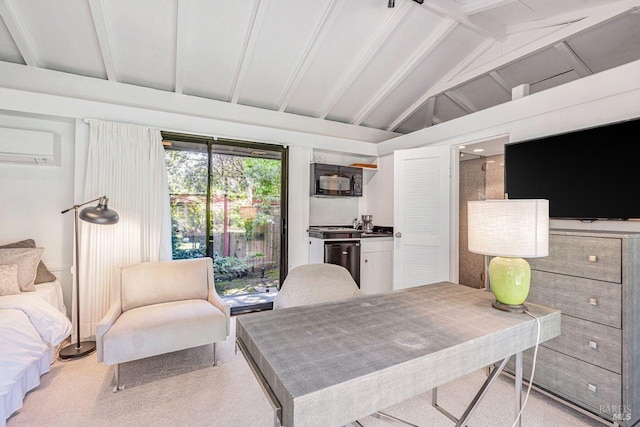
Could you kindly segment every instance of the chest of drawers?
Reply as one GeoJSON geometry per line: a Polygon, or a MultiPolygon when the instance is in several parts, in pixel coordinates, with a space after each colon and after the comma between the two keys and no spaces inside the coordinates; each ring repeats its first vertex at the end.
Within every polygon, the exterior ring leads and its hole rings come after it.
{"type": "MultiPolygon", "coordinates": [[[[596,415],[624,426],[632,426],[640,423],[640,234],[628,233],[557,230],[550,230],[549,257],[528,260],[532,270],[530,295],[526,301],[559,309],[562,313],[562,336],[542,344],[539,350],[534,381],[535,385],[596,415]]],[[[532,350],[525,354],[525,378],[531,369],[532,350]]]]}

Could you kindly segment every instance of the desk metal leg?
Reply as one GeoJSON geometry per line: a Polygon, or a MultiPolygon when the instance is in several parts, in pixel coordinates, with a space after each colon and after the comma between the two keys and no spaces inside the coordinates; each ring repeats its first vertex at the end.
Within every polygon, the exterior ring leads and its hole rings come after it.
{"type": "MultiPolygon", "coordinates": [[[[523,354],[524,353],[520,352],[515,355],[515,368],[516,372],[515,385],[515,417],[518,417],[521,409],[522,401],[522,387],[523,365],[523,354]]],[[[517,426],[521,427],[521,423],[522,417],[518,418],[517,426]]]]}
{"type": "Polygon", "coordinates": [[[447,411],[437,404],[437,390],[435,387],[432,392],[432,406],[453,421],[456,422],[456,427],[460,427],[465,426],[467,422],[477,408],[478,405],[485,395],[491,385],[499,375],[508,362],[509,358],[506,358],[501,362],[499,366],[493,369],[471,402],[466,409],[463,415],[458,419],[447,411]]]}
{"type": "Polygon", "coordinates": [[[385,413],[379,411],[371,415],[373,417],[391,424],[401,426],[418,427],[417,425],[413,424],[401,419],[385,413]]]}

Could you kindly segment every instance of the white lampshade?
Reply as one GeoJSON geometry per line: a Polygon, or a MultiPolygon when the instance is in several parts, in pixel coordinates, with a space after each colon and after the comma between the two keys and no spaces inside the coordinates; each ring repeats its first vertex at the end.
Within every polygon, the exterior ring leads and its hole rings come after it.
{"type": "Polygon", "coordinates": [[[519,257],[528,258],[548,256],[549,222],[549,207],[548,200],[534,199],[518,199],[516,200],[500,200],[472,201],[468,202],[468,249],[472,252],[485,255],[508,257],[519,257]]]}

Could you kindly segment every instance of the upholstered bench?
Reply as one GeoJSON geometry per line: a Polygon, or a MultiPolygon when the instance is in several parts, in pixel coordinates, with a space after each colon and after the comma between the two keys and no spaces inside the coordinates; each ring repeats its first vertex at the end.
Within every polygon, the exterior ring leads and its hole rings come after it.
{"type": "Polygon", "coordinates": [[[108,312],[97,326],[96,335],[98,361],[108,365],[115,365],[115,392],[120,390],[119,364],[148,357],[213,343],[213,365],[216,364],[215,343],[226,339],[230,331],[230,306],[224,303],[215,291],[212,260],[208,258],[141,263],[118,268],[112,291],[113,302],[108,312]]]}

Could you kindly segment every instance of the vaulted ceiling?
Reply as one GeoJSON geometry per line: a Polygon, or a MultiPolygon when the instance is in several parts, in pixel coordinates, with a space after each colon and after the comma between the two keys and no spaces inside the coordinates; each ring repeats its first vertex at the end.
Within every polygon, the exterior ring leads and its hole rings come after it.
{"type": "Polygon", "coordinates": [[[412,132],[511,100],[513,87],[528,83],[531,94],[635,60],[640,59],[640,0],[424,0],[423,5],[413,0],[396,0],[394,8],[385,0],[0,0],[0,61],[9,62],[210,99],[404,133],[412,132]]]}

